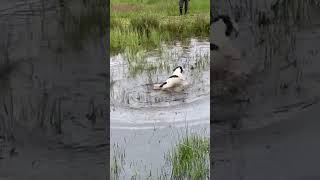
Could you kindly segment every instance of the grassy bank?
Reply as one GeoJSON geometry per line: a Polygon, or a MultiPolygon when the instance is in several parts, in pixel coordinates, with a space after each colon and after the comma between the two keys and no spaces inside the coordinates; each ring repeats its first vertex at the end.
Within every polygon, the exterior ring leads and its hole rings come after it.
{"type": "MultiPolygon", "coordinates": [[[[193,134],[185,137],[179,140],[172,150],[165,154],[164,165],[161,169],[161,172],[156,175],[152,174],[152,170],[150,168],[147,175],[149,180],[156,179],[160,180],[165,179],[209,179],[209,138],[208,138],[193,134]]],[[[114,144],[113,151],[113,155],[111,159],[111,179],[114,180],[122,179],[125,174],[125,166],[127,163],[130,164],[130,169],[126,169],[128,171],[133,171],[134,172],[131,179],[141,179],[141,173],[138,171],[133,162],[128,163],[125,159],[126,155],[125,150],[121,148],[118,144],[114,144]]]]}
{"type": "Polygon", "coordinates": [[[167,43],[171,41],[178,40],[182,41],[187,38],[194,37],[204,38],[209,36],[210,27],[209,26],[209,8],[210,6],[209,1],[204,0],[190,1],[190,7],[189,14],[185,16],[179,16],[179,10],[178,1],[166,0],[161,1],[149,0],[111,0],[110,41],[111,54],[122,52],[126,50],[134,53],[143,50],[148,50],[160,47],[162,42],[166,42],[167,43]]]}

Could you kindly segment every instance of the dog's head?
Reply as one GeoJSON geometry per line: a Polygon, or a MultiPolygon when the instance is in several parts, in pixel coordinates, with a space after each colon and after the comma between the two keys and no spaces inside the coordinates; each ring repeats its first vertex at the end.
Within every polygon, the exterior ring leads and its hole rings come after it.
{"type": "Polygon", "coordinates": [[[183,68],[180,66],[178,66],[172,70],[175,72],[178,68],[181,74],[182,72],[183,74],[183,68]]]}
{"type": "Polygon", "coordinates": [[[212,19],[210,23],[211,25],[216,23],[220,22],[220,24],[224,25],[225,33],[226,36],[229,37],[234,34],[236,38],[238,36],[239,32],[238,24],[232,19],[229,16],[225,15],[220,15],[212,19]]]}

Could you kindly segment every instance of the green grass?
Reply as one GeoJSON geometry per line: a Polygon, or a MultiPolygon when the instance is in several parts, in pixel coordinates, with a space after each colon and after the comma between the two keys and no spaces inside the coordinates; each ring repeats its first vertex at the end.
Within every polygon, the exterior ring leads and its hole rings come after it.
{"type": "Polygon", "coordinates": [[[189,14],[185,16],[179,16],[179,10],[178,1],[164,0],[160,1],[150,0],[112,0],[111,4],[110,37],[110,46],[112,54],[123,52],[128,48],[134,53],[143,50],[151,50],[160,47],[162,43],[172,42],[176,40],[180,41],[190,37],[207,38],[209,35],[210,29],[209,12],[210,2],[205,0],[190,1],[190,7],[189,14]]]}
{"type": "MultiPolygon", "coordinates": [[[[159,180],[166,179],[175,179],[179,180],[186,179],[209,179],[209,148],[210,150],[209,142],[209,138],[203,137],[199,135],[193,134],[180,139],[178,142],[165,156],[165,163],[163,167],[161,172],[156,175],[152,173],[151,168],[147,173],[147,179],[150,180],[155,179],[159,180]]],[[[123,178],[124,173],[125,157],[125,151],[118,146],[119,145],[114,145],[114,151],[111,161],[111,180],[117,180],[123,178]]],[[[137,169],[135,163],[130,163],[130,169],[133,170],[133,174],[131,177],[132,180],[141,179],[140,173],[137,169]]]]}
{"type": "MultiPolygon", "coordinates": [[[[124,55],[124,59],[127,60],[129,67],[128,65],[128,70],[130,77],[136,77],[144,73],[151,74],[158,74],[162,72],[166,72],[169,73],[173,70],[172,69],[178,66],[178,62],[174,55],[170,54],[170,51],[167,46],[162,48],[158,49],[157,54],[153,57],[157,57],[156,58],[155,62],[148,62],[147,59],[148,55],[144,52],[141,52],[134,54],[126,51],[122,54],[124,55]]],[[[187,58],[189,62],[191,61],[196,63],[194,65],[195,69],[193,71],[198,73],[200,75],[208,66],[209,61],[210,59],[209,55],[196,55],[198,56],[189,57],[187,58]]],[[[191,63],[187,65],[188,69],[191,63]]]]}
{"type": "Polygon", "coordinates": [[[169,156],[169,160],[172,165],[172,175],[173,179],[209,179],[209,151],[210,147],[208,138],[204,138],[197,135],[192,135],[184,138],[178,143],[169,156]]]}

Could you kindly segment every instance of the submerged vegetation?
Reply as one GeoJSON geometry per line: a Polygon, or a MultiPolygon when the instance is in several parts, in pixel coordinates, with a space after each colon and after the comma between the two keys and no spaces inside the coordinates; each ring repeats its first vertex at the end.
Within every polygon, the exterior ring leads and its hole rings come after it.
{"type": "Polygon", "coordinates": [[[125,163],[125,150],[120,148],[121,147],[117,144],[114,144],[114,148],[113,150],[114,154],[111,160],[111,174],[110,172],[111,179],[119,179],[119,177],[122,171],[123,171],[123,167],[125,163]]]}
{"type": "Polygon", "coordinates": [[[189,14],[183,16],[179,16],[179,11],[178,2],[167,0],[162,1],[146,0],[142,1],[134,0],[115,0],[111,2],[110,41],[111,54],[127,51],[129,50],[132,54],[142,50],[148,50],[161,47],[162,42],[167,42],[177,40],[182,41],[187,38],[194,37],[204,38],[209,36],[210,29],[209,20],[209,1],[204,0],[194,1],[190,2],[190,7],[189,14]]]}
{"type": "Polygon", "coordinates": [[[75,8],[76,6],[70,1],[60,0],[58,4],[59,23],[61,26],[66,42],[73,47],[78,48],[82,47],[82,43],[90,37],[93,38],[103,37],[107,32],[107,7],[108,3],[104,0],[100,0],[82,1],[80,4],[79,9],[75,8]]]}
{"type": "MultiPolygon", "coordinates": [[[[103,0],[79,1],[72,1],[61,0],[57,1],[51,1],[44,3],[45,1],[29,1],[13,4],[12,11],[6,15],[10,17],[9,23],[4,21],[0,24],[2,31],[0,38],[0,105],[0,138],[7,139],[14,135],[14,128],[18,125],[30,128],[40,128],[52,133],[63,134],[63,124],[66,112],[64,112],[65,106],[64,100],[65,96],[50,92],[47,87],[51,82],[38,75],[39,72],[35,69],[34,55],[33,51],[38,48],[38,46],[58,49],[69,46],[80,48],[84,43],[85,40],[97,38],[106,34],[106,21],[107,15],[106,11],[107,1],[103,0]],[[23,73],[26,78],[31,81],[30,86],[35,90],[40,91],[35,96],[28,90],[29,86],[22,90],[29,95],[20,96],[15,88],[11,87],[12,79],[10,76],[13,72],[23,73]],[[20,57],[19,42],[31,44],[27,48],[28,53],[24,56],[20,57]],[[20,24],[13,23],[16,19],[15,13],[19,12],[19,16],[25,16],[25,21],[20,24]],[[40,39],[33,37],[33,34],[39,34],[40,39]],[[31,25],[36,26],[35,30],[31,25]],[[56,41],[59,41],[58,45],[56,45],[56,41]]],[[[40,56],[36,53],[36,57],[40,56]]]]}
{"type": "MultiPolygon", "coordinates": [[[[157,175],[153,174],[151,170],[147,171],[146,178],[151,180],[156,179],[162,180],[163,179],[209,179],[209,148],[210,150],[209,142],[209,138],[203,137],[199,135],[193,134],[180,139],[177,143],[172,150],[165,154],[165,166],[169,165],[169,167],[163,167],[160,173],[161,174],[157,173],[157,175]]],[[[124,172],[124,167],[126,163],[125,158],[126,154],[124,149],[121,149],[118,144],[114,145],[113,152],[111,159],[111,180],[117,180],[121,178],[124,172]]],[[[141,179],[141,175],[131,161],[130,166],[133,170],[133,175],[132,173],[131,179],[141,179]]]]}
{"type": "MultiPolygon", "coordinates": [[[[250,63],[250,75],[257,77],[258,74],[265,77],[264,83],[269,88],[262,88],[267,91],[266,94],[272,94],[276,95],[285,89],[290,88],[282,88],[289,86],[296,89],[298,94],[302,80],[303,68],[305,59],[298,56],[297,44],[299,33],[305,28],[311,25],[313,12],[318,10],[314,0],[276,0],[272,1],[266,0],[259,1],[251,0],[245,0],[241,1],[235,0],[230,0],[229,4],[221,0],[217,0],[214,8],[214,12],[223,13],[228,13],[244,25],[242,31],[248,31],[252,35],[247,37],[253,39],[252,44],[247,43],[255,49],[250,48],[244,59],[250,63]],[[294,74],[287,76],[289,72],[294,74]]],[[[220,95],[226,92],[224,86],[230,86],[233,93],[234,86],[237,88],[247,86],[246,82],[240,84],[221,80],[222,88],[215,90],[215,94],[220,95]]],[[[229,96],[227,92],[224,96],[229,96]]]]}

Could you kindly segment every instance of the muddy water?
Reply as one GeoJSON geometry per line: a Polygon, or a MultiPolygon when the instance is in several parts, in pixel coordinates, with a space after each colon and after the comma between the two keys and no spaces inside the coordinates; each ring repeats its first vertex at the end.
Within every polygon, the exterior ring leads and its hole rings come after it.
{"type": "Polygon", "coordinates": [[[104,118],[106,86],[105,85],[107,79],[105,65],[105,51],[102,39],[88,36],[83,44],[83,49],[76,49],[68,43],[61,29],[56,1],[47,1],[42,7],[41,1],[8,1],[0,3],[1,9],[0,23],[1,31],[1,53],[0,69],[2,73],[0,79],[0,102],[2,106],[0,110],[0,179],[105,179],[106,173],[105,167],[106,151],[105,127],[104,118]],[[38,12],[44,6],[45,15],[38,12]]]}
{"type": "MultiPolygon", "coordinates": [[[[233,113],[240,110],[245,113],[238,113],[236,119],[240,122],[240,126],[233,129],[229,126],[223,123],[215,124],[214,145],[214,153],[216,158],[215,165],[215,179],[244,179],[248,180],[255,179],[316,179],[320,177],[316,167],[319,160],[317,153],[320,144],[315,141],[319,134],[315,127],[319,127],[318,116],[316,112],[319,107],[319,72],[315,69],[319,69],[319,39],[320,29],[318,23],[319,9],[314,6],[310,8],[311,21],[297,29],[290,29],[288,33],[294,35],[295,41],[291,45],[295,48],[292,54],[286,60],[285,53],[281,53],[271,58],[272,65],[268,68],[264,68],[264,51],[260,51],[258,45],[254,43],[256,38],[261,36],[261,34],[255,34],[256,23],[244,18],[240,20],[240,24],[241,34],[239,39],[234,42],[244,53],[243,60],[250,65],[254,64],[261,68],[259,73],[254,74],[250,82],[248,82],[246,92],[246,98],[250,98],[250,103],[245,102],[243,105],[235,105],[231,103],[227,106],[215,105],[216,109],[235,106],[238,108],[233,108],[233,113]],[[296,61],[296,65],[289,63],[296,61]]],[[[281,47],[288,47],[287,41],[282,41],[280,37],[276,42],[280,42],[281,47]]],[[[262,11],[267,10],[264,8],[256,8],[262,11]]]]}
{"type": "Polygon", "coordinates": [[[127,178],[132,177],[136,169],[141,177],[146,177],[151,169],[154,178],[159,174],[165,160],[163,156],[170,150],[177,141],[179,137],[183,137],[187,131],[206,136],[209,136],[210,98],[209,59],[209,43],[195,39],[191,39],[190,43],[187,47],[178,43],[173,46],[164,46],[161,52],[157,51],[148,53],[143,59],[144,66],[142,67],[134,63],[128,63],[127,55],[119,55],[111,57],[110,65],[111,81],[112,85],[110,94],[111,112],[110,116],[111,140],[111,157],[113,157],[112,147],[117,144],[125,149],[126,155],[126,163],[124,166],[125,171],[122,175],[127,178]],[[182,66],[185,71],[184,73],[189,86],[180,92],[169,92],[153,90],[152,88],[154,83],[160,83],[172,74],[172,69],[178,65],[182,66]],[[136,166],[130,166],[133,162],[136,166]]]}
{"type": "MultiPolygon", "coordinates": [[[[309,11],[311,16],[310,23],[302,24],[299,29],[295,28],[289,29],[286,33],[282,32],[272,33],[268,27],[257,28],[257,22],[253,22],[247,17],[242,17],[239,25],[241,33],[240,37],[234,40],[234,44],[242,53],[242,60],[251,73],[245,86],[244,92],[238,94],[234,94],[235,99],[243,99],[242,103],[238,103],[234,109],[230,108],[234,102],[230,101],[227,107],[235,111],[241,111],[246,113],[237,114],[242,124],[241,129],[253,129],[262,127],[273,123],[281,119],[286,118],[288,114],[298,112],[310,106],[307,105],[318,103],[318,98],[317,91],[318,85],[314,69],[317,65],[316,59],[319,58],[319,50],[311,45],[311,42],[318,43],[319,35],[319,25],[311,22],[316,22],[316,17],[320,15],[318,11],[309,11]],[[279,51],[272,55],[267,51],[273,48],[279,51]],[[271,38],[280,39],[268,44],[271,38]],[[265,43],[257,43],[260,41],[265,43]],[[289,48],[293,48],[290,52],[289,48]],[[306,77],[312,77],[311,79],[306,77]]],[[[270,25],[275,29],[282,29],[279,25],[277,27],[270,25]]],[[[222,108],[221,104],[217,104],[216,109],[222,108]]],[[[260,7],[261,12],[266,10],[260,7]]],[[[259,7],[256,9],[259,13],[259,7]]]]}

